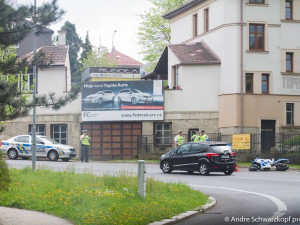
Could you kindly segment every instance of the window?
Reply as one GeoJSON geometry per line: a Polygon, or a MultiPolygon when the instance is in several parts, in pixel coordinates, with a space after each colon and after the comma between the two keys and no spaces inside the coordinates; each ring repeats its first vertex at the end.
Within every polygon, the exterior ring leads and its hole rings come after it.
{"type": "Polygon", "coordinates": [[[18,142],[29,143],[29,136],[20,136],[16,138],[15,137],[14,142],[18,142]]]}
{"type": "Polygon", "coordinates": [[[158,145],[171,145],[171,123],[156,123],[155,126],[155,144],[158,145]]]}
{"type": "Polygon", "coordinates": [[[172,68],[173,76],[173,89],[176,89],[178,86],[178,67],[177,66],[173,66],[172,68]]]}
{"type": "Polygon", "coordinates": [[[286,53],[286,72],[293,72],[293,53],[286,53]]]}
{"type": "Polygon", "coordinates": [[[51,130],[51,136],[52,134],[51,138],[52,138],[58,142],[62,144],[67,144],[67,125],[52,125],[51,130]]]}
{"type": "Polygon", "coordinates": [[[294,104],[292,103],[287,103],[286,106],[286,125],[293,126],[294,124],[294,104]]]}
{"type": "Polygon", "coordinates": [[[193,17],[193,37],[196,37],[198,34],[198,18],[197,14],[194,14],[193,17]]]}
{"type": "Polygon", "coordinates": [[[209,8],[206,8],[204,11],[204,32],[210,31],[209,30],[209,8]]]}
{"type": "Polygon", "coordinates": [[[246,81],[245,79],[246,85],[246,93],[253,93],[253,74],[251,73],[247,73],[246,76],[246,81]]]}
{"type": "Polygon", "coordinates": [[[285,3],[285,18],[288,20],[292,20],[293,18],[293,13],[292,15],[293,7],[292,0],[286,0],[285,3]]]}
{"type": "MultiPolygon", "coordinates": [[[[46,126],[42,124],[36,124],[36,134],[40,135],[44,135],[45,137],[46,133],[45,128],[46,126]]],[[[29,125],[29,133],[32,133],[32,129],[33,125],[29,125]]]]}
{"type": "Polygon", "coordinates": [[[254,4],[264,4],[264,0],[249,0],[249,3],[254,4]]]}
{"type": "Polygon", "coordinates": [[[189,153],[190,151],[191,144],[185,144],[181,145],[177,151],[177,153],[184,153],[182,154],[186,153],[189,153]]]}
{"type": "Polygon", "coordinates": [[[269,74],[262,74],[262,93],[265,94],[269,94],[269,74]]]}
{"type": "Polygon", "coordinates": [[[262,24],[250,24],[249,27],[249,50],[256,51],[264,51],[264,25],[262,24]]]}
{"type": "Polygon", "coordinates": [[[205,145],[196,143],[197,144],[193,143],[195,144],[192,144],[192,148],[191,151],[194,152],[199,152],[197,153],[202,152],[206,152],[206,146],[205,145]]]}

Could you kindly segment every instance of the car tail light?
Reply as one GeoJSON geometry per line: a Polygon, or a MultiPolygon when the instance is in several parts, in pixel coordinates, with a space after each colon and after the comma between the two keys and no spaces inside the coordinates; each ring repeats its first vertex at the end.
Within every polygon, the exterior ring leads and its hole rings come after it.
{"type": "Polygon", "coordinates": [[[209,159],[215,156],[219,156],[219,154],[217,153],[207,153],[207,156],[209,159]]]}
{"type": "Polygon", "coordinates": [[[232,156],[236,156],[236,154],[237,153],[233,152],[229,154],[232,156]]]}

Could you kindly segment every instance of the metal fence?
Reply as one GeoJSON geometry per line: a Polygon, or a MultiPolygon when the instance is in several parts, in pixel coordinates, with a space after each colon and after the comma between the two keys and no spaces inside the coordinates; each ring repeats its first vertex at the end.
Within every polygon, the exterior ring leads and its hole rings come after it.
{"type": "MultiPolygon", "coordinates": [[[[268,153],[272,152],[291,153],[300,152],[300,134],[270,133],[272,134],[251,134],[251,147],[250,152],[255,153],[268,153]]],[[[139,136],[138,141],[138,153],[143,154],[159,153],[168,151],[174,147],[174,139],[177,134],[175,134],[171,137],[167,137],[162,139],[161,136],[151,135],[147,135],[139,136]]],[[[232,135],[223,135],[220,133],[208,133],[209,141],[221,141],[228,142],[232,144],[232,135]]],[[[185,141],[190,141],[191,137],[186,134],[184,135],[185,141]]]]}

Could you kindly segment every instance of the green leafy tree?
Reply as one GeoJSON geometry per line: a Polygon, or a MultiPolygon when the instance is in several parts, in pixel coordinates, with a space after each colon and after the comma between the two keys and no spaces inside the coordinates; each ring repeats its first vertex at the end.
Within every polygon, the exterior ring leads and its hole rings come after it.
{"type": "Polygon", "coordinates": [[[82,59],[82,71],[89,67],[112,67],[116,66],[116,62],[111,62],[107,56],[108,52],[107,49],[106,49],[99,47],[94,50],[90,51],[87,55],[87,57],[82,59]]]}
{"type": "Polygon", "coordinates": [[[60,28],[67,31],[66,38],[66,45],[70,46],[69,47],[69,51],[71,70],[72,78],[72,82],[77,82],[81,79],[78,80],[78,72],[77,72],[80,68],[80,63],[78,59],[78,55],[80,51],[82,43],[82,41],[78,34],[77,33],[75,25],[68,21],[66,21],[64,25],[60,28]]]}
{"type": "Polygon", "coordinates": [[[143,14],[140,14],[139,16],[141,20],[138,30],[139,30],[138,35],[139,43],[142,47],[143,50],[140,53],[145,56],[143,59],[147,62],[151,64],[151,66],[145,69],[149,72],[154,69],[155,66],[164,50],[167,45],[171,43],[170,32],[170,26],[169,21],[162,18],[163,15],[177,7],[181,6],[189,0],[149,0],[154,5],[143,14]]]}

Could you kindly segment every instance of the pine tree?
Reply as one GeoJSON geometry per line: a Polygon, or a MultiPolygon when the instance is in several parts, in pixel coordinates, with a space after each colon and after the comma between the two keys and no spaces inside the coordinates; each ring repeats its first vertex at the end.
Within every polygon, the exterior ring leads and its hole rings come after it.
{"type": "Polygon", "coordinates": [[[44,27],[58,20],[64,13],[64,11],[59,9],[57,4],[57,0],[53,0],[49,3],[45,3],[36,9],[36,14],[34,15],[34,6],[12,6],[4,0],[0,0],[0,120],[1,122],[14,119],[28,114],[29,110],[33,107],[34,103],[37,105],[51,107],[54,109],[58,109],[74,99],[78,96],[79,88],[74,88],[65,96],[56,98],[54,94],[39,96],[35,100],[30,100],[28,93],[22,92],[22,83],[19,78],[19,74],[26,73],[26,68],[31,65],[25,65],[25,62],[18,62],[15,52],[10,46],[16,44],[23,39],[26,35],[34,29],[38,32],[42,26],[44,27]],[[29,17],[32,22],[28,23],[26,22],[29,17]]]}
{"type": "Polygon", "coordinates": [[[61,29],[67,31],[66,38],[66,45],[70,46],[69,47],[69,52],[71,68],[72,80],[72,82],[78,82],[77,76],[76,73],[80,68],[80,63],[78,59],[78,55],[81,47],[82,41],[78,34],[77,35],[75,24],[73,24],[68,21],[66,21],[64,25],[63,25],[61,29]]]}

